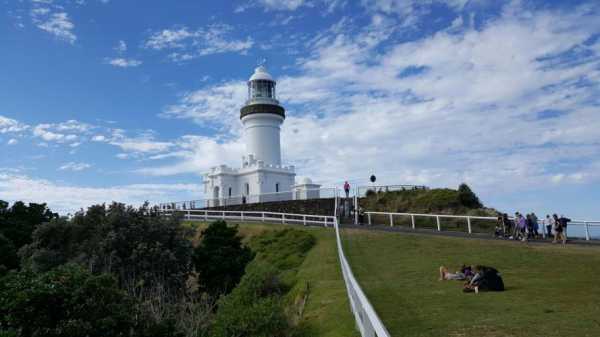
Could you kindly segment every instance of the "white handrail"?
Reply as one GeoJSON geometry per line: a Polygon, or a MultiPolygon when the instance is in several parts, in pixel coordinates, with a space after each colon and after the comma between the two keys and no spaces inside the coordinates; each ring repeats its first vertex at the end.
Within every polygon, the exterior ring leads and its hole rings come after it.
{"type": "Polygon", "coordinates": [[[299,214],[289,213],[270,212],[256,211],[232,211],[210,210],[169,210],[162,213],[169,216],[176,212],[184,214],[184,220],[199,220],[206,221],[210,219],[220,219],[224,220],[228,219],[250,221],[255,220],[264,222],[267,220],[271,220],[279,222],[283,224],[289,223],[320,224],[328,228],[328,224],[334,224],[334,216],[322,215],[299,214]]]}
{"type": "MultiPolygon", "coordinates": [[[[392,227],[394,224],[393,216],[409,216],[411,219],[411,227],[415,230],[415,217],[427,217],[436,219],[437,230],[441,232],[442,228],[439,219],[444,218],[467,219],[467,230],[470,235],[472,232],[472,227],[471,220],[496,220],[499,218],[497,217],[462,215],[436,214],[413,213],[393,212],[365,211],[364,214],[366,214],[368,218],[368,224],[372,225],[372,219],[371,215],[383,215],[389,218],[387,221],[392,227]]],[[[576,220],[570,220],[568,226],[584,226],[585,236],[585,240],[591,240],[591,237],[589,229],[591,227],[600,227],[600,221],[576,220]]],[[[540,219],[537,224],[544,225],[543,219],[540,219]]],[[[543,229],[542,234],[545,238],[545,232],[543,229]]],[[[514,218],[510,217],[509,219],[513,220],[514,218]]]]}
{"type": "Polygon", "coordinates": [[[337,219],[334,218],[334,226],[335,230],[338,254],[342,271],[352,311],[353,311],[357,325],[362,337],[390,337],[389,333],[361,288],[355,277],[345,256],[341,241],[337,219]]]}

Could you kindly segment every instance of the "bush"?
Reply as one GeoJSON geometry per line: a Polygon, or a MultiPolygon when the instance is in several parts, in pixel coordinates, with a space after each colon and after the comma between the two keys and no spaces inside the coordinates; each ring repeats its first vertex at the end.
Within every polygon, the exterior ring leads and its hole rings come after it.
{"type": "Polygon", "coordinates": [[[7,202],[0,200],[0,276],[4,270],[11,269],[19,267],[19,261],[16,257],[16,252],[25,245],[31,242],[32,238],[32,232],[41,224],[59,216],[51,211],[43,204],[30,203],[28,206],[21,202],[15,202],[10,208],[7,202]]]}
{"type": "Polygon", "coordinates": [[[210,223],[209,227],[202,231],[202,240],[195,249],[193,258],[196,271],[199,274],[198,283],[200,289],[216,297],[221,294],[227,294],[237,285],[244,273],[245,266],[253,259],[254,255],[248,247],[242,246],[241,238],[238,234],[237,227],[228,227],[226,222],[221,220],[210,223]]]}
{"type": "MultiPolygon", "coordinates": [[[[220,300],[211,335],[215,337],[236,336],[267,336],[272,337],[295,336],[300,330],[291,323],[298,317],[290,317],[299,310],[293,310],[297,304],[294,300],[297,294],[292,291],[297,283],[296,274],[307,253],[315,245],[315,239],[309,232],[290,229],[276,231],[270,231],[251,239],[250,246],[256,253],[255,259],[247,266],[246,271],[239,284],[231,293],[220,300]]],[[[306,284],[298,288],[307,289],[306,284]]]]}
{"type": "Polygon", "coordinates": [[[281,297],[282,289],[276,274],[276,269],[263,263],[251,265],[239,286],[227,296],[221,299],[211,334],[214,337],[244,336],[265,337],[287,336],[290,330],[288,326],[281,297]]]}
{"type": "Polygon", "coordinates": [[[466,183],[462,183],[458,189],[458,198],[461,204],[466,207],[471,208],[482,208],[483,206],[479,199],[466,183]]]}
{"type": "Polygon", "coordinates": [[[18,331],[20,336],[59,336],[63,337],[78,336],[129,336],[134,324],[134,316],[133,303],[126,293],[118,288],[116,280],[109,274],[93,275],[77,265],[66,265],[49,272],[35,275],[29,272],[11,273],[0,280],[0,325],[10,331],[18,331]]]}
{"type": "Polygon", "coordinates": [[[87,212],[80,212],[71,219],[55,219],[38,227],[33,234],[33,242],[21,250],[22,261],[33,271],[45,272],[66,262],[74,262],[85,266],[95,273],[109,272],[116,276],[120,285],[133,295],[148,288],[157,287],[165,288],[168,292],[179,291],[184,288],[191,269],[192,245],[188,239],[189,231],[179,224],[179,219],[175,217],[165,218],[150,213],[146,207],[138,209],[114,202],[108,207],[97,205],[88,208],[87,212]]]}
{"type": "Polygon", "coordinates": [[[8,270],[13,269],[18,267],[19,263],[17,255],[16,249],[12,242],[2,234],[0,232],[0,277],[8,270]]]}

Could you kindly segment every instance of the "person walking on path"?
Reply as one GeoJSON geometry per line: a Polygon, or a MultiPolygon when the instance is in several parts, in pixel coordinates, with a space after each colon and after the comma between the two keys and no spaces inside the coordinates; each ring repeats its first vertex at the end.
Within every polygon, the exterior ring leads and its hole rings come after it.
{"type": "Polygon", "coordinates": [[[563,233],[564,229],[562,226],[561,222],[556,214],[553,215],[554,225],[554,231],[555,233],[553,243],[556,243],[560,238],[562,241],[563,245],[566,244],[566,237],[563,233]]]}
{"type": "Polygon", "coordinates": [[[533,234],[536,239],[539,237],[539,220],[535,213],[531,213],[531,219],[533,227],[533,234]]]}
{"type": "Polygon", "coordinates": [[[349,185],[348,181],[345,181],[344,185],[343,187],[345,192],[346,198],[349,198],[350,188],[350,183],[349,185]]]}
{"type": "Polygon", "coordinates": [[[557,220],[560,222],[563,229],[563,234],[565,241],[567,238],[567,229],[568,223],[572,221],[570,218],[566,218],[565,216],[561,214],[560,218],[557,220]]]}
{"type": "Polygon", "coordinates": [[[554,220],[555,219],[548,214],[547,213],[546,218],[544,221],[544,224],[546,228],[547,237],[550,238],[552,237],[552,230],[555,225],[554,220]]]}

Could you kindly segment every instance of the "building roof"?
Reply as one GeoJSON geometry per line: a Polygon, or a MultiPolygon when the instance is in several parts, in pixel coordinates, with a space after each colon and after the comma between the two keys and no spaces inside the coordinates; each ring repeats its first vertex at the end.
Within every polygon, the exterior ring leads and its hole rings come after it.
{"type": "Polygon", "coordinates": [[[254,74],[250,77],[249,81],[259,80],[263,80],[274,81],[272,77],[267,71],[266,67],[262,66],[255,68],[254,74]]]}

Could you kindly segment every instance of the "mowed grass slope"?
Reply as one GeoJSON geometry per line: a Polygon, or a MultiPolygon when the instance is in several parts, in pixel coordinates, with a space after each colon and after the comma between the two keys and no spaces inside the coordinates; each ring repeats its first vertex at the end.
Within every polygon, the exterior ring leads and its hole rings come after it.
{"type": "Polygon", "coordinates": [[[345,250],[355,275],[380,316],[393,336],[483,336],[491,337],[508,336],[522,337],[583,336],[600,336],[600,248],[567,246],[531,245],[515,242],[468,239],[356,230],[343,230],[345,250]],[[456,281],[438,282],[438,269],[441,264],[454,269],[463,263],[493,266],[501,271],[506,287],[506,292],[471,294],[466,294],[461,291],[462,282],[456,281]]]}
{"type": "MultiPolygon", "coordinates": [[[[299,282],[308,282],[310,290],[304,309],[303,317],[299,323],[310,336],[321,337],[358,337],[353,316],[351,312],[337,256],[334,230],[330,228],[291,226],[277,224],[241,223],[239,227],[239,232],[244,238],[244,242],[249,242],[250,238],[272,230],[281,230],[289,227],[310,232],[316,239],[316,243],[308,253],[297,274],[299,282]]],[[[198,241],[201,230],[206,228],[207,224],[195,222],[186,222],[187,225],[197,229],[197,235],[193,240],[198,241]]],[[[234,221],[227,224],[231,225],[239,223],[234,221]]]]}

